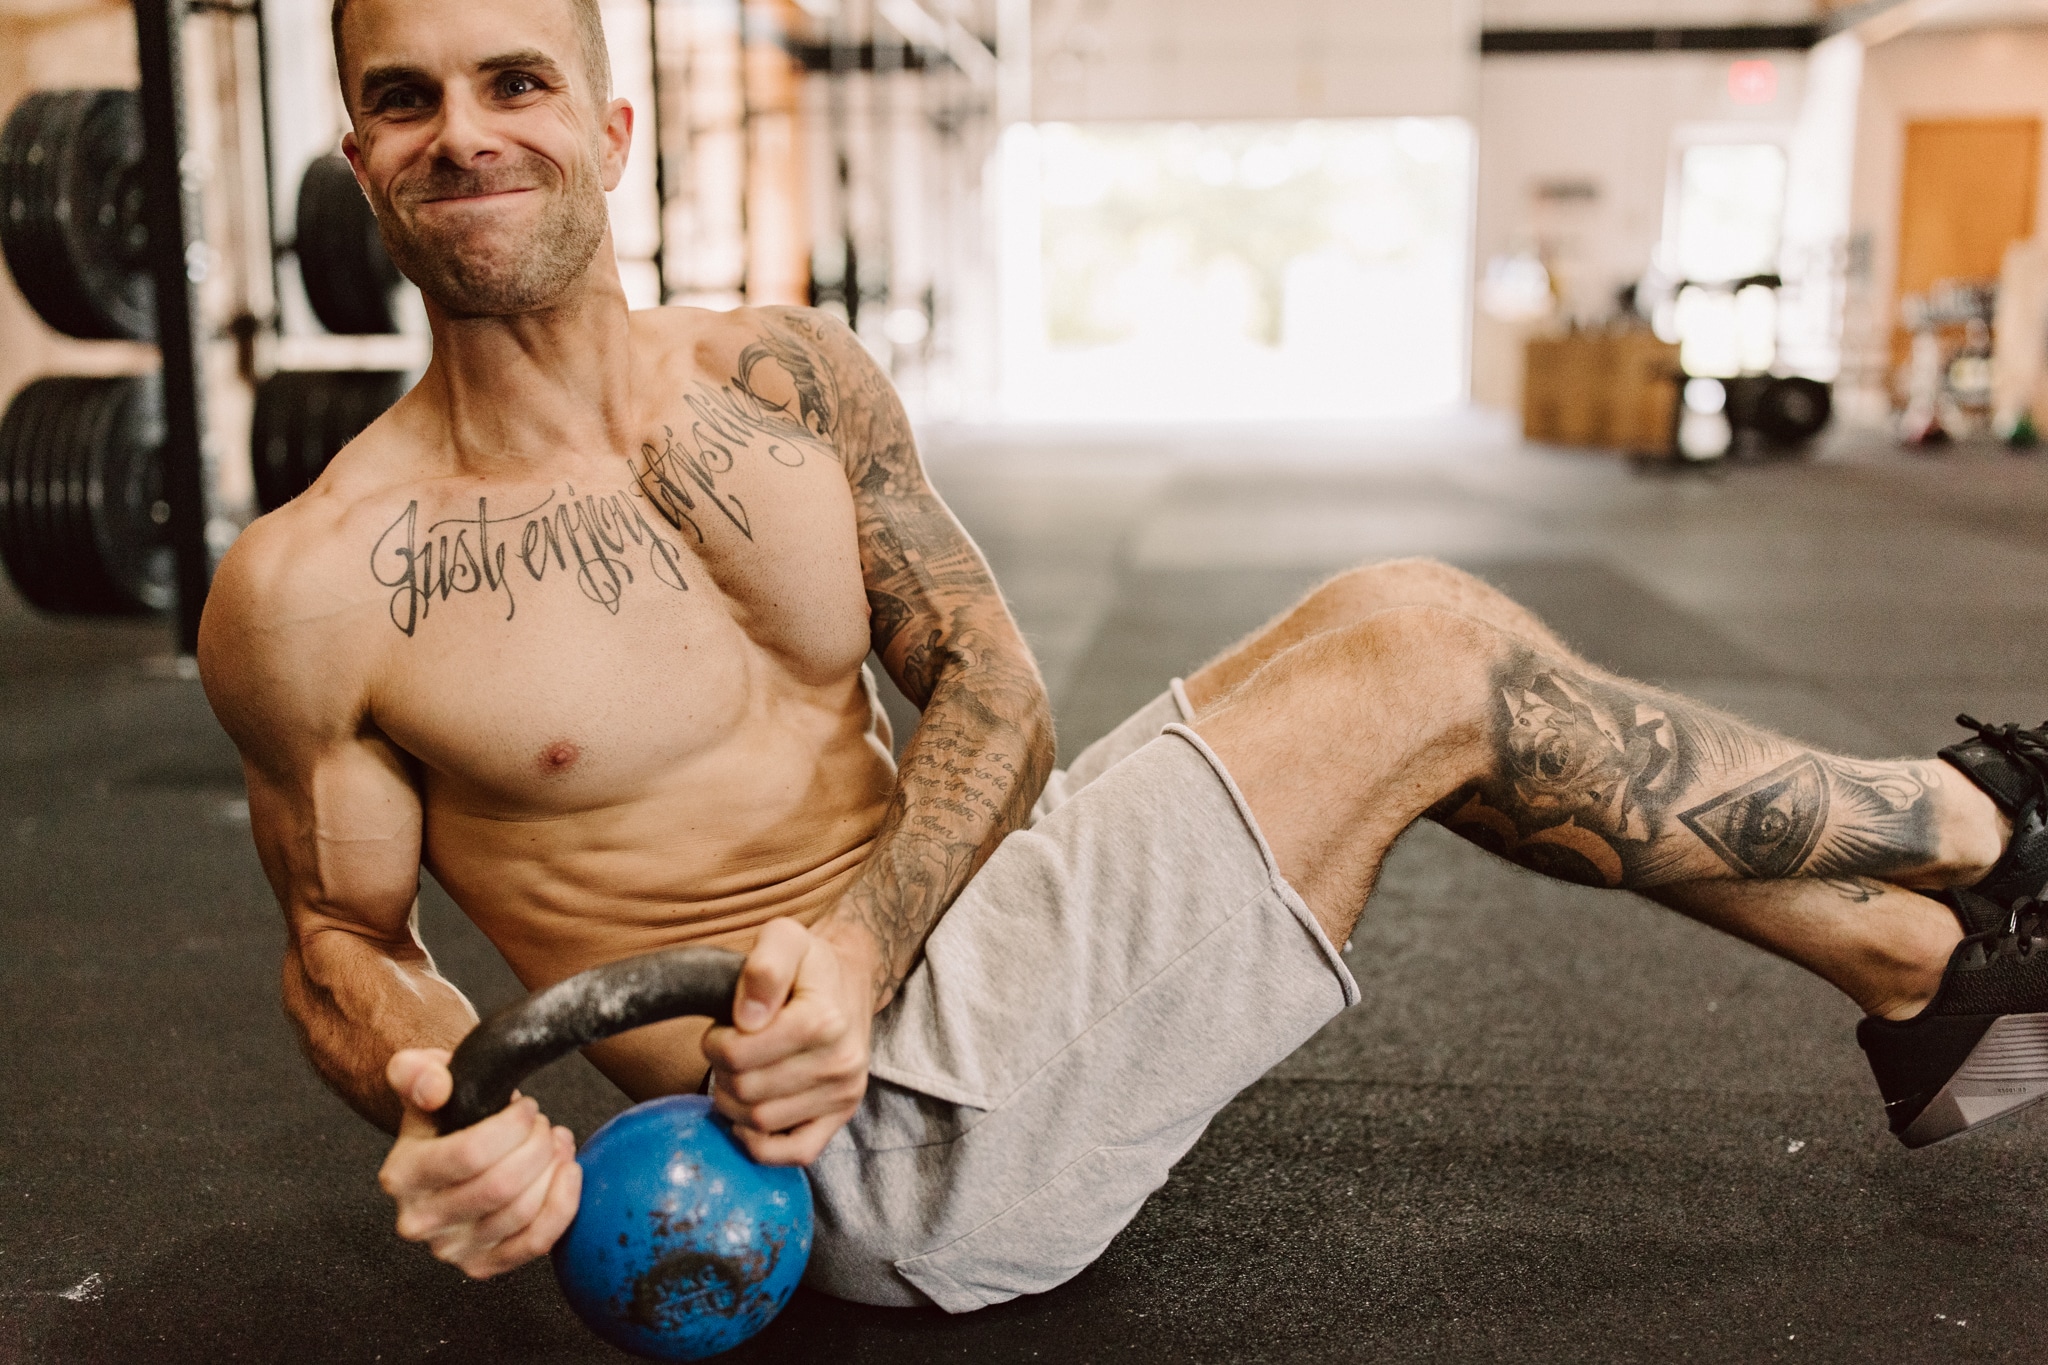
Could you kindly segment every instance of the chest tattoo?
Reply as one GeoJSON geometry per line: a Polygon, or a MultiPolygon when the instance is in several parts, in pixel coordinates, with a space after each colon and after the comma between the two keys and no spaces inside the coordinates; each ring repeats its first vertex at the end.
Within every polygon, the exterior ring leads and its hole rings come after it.
{"type": "Polygon", "coordinates": [[[394,627],[410,637],[439,601],[480,593],[503,598],[507,621],[516,614],[518,582],[544,583],[550,572],[573,578],[582,594],[615,615],[626,588],[646,578],[673,591],[688,591],[680,550],[641,514],[636,495],[623,490],[581,495],[570,485],[565,492],[552,490],[540,504],[508,515],[493,515],[486,497],[479,497],[474,515],[441,518],[421,528],[418,502],[413,500],[382,534],[372,550],[370,570],[377,583],[391,590],[387,610],[394,627]]]}
{"type": "Polygon", "coordinates": [[[523,511],[495,515],[485,497],[478,498],[474,515],[446,516],[423,525],[418,500],[410,501],[373,544],[370,573],[389,593],[388,614],[393,626],[410,638],[436,605],[454,597],[480,594],[503,599],[505,620],[515,616],[519,587],[543,583],[550,573],[573,579],[582,595],[616,616],[625,591],[646,579],[675,592],[689,591],[683,572],[684,553],[668,532],[704,544],[706,524],[727,525],[750,545],[756,538],[752,515],[740,497],[721,483],[743,450],[765,458],[763,467],[802,468],[808,450],[832,454],[828,435],[837,398],[828,374],[801,348],[777,337],[747,346],[739,355],[735,375],[721,386],[702,385],[682,398],[690,414],[680,429],[667,425],[626,464],[635,486],[588,495],[569,485],[523,511]],[[779,402],[763,395],[762,386],[791,388],[794,399],[779,402]],[[651,506],[661,526],[642,513],[651,506]]]}

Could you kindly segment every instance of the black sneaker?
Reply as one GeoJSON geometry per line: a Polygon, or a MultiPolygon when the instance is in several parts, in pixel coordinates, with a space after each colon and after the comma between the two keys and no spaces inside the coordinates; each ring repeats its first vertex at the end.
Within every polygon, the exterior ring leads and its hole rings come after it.
{"type": "MultiPolygon", "coordinates": [[[[1909,1148],[1928,1146],[2004,1117],[2048,1097],[2048,906],[2025,898],[1996,927],[1966,936],[1953,952],[1935,997],[1918,1016],[1899,1022],[1868,1016],[1858,1023],[1856,1038],[1866,1053],[1884,1098],[1891,1131],[1909,1148]]],[[[1969,922],[1965,907],[1952,905],[1961,920],[1969,922]]]]}
{"type": "Polygon", "coordinates": [[[1998,927],[2019,901],[2048,898],[2048,724],[2028,730],[2012,724],[1991,727],[1962,714],[1957,723],[1976,732],[1977,737],[1939,750],[1939,757],[1958,768],[1986,793],[2012,822],[2013,834],[2007,849],[1985,878],[1970,890],[1979,902],[1954,906],[1968,931],[1998,927]],[[1980,914],[1984,901],[1995,907],[1988,918],[1980,914]]]}

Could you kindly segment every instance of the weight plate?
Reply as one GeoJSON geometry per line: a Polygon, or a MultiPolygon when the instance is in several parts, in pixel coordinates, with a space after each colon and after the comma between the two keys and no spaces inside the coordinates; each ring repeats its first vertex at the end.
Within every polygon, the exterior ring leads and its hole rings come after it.
{"type": "Polygon", "coordinates": [[[1795,444],[1810,440],[1825,427],[1831,414],[1831,392],[1827,384],[1805,377],[1787,377],[1774,380],[1759,399],[1756,421],[1758,427],[1767,437],[1782,443],[1795,444]]]}
{"type": "Polygon", "coordinates": [[[149,272],[143,165],[143,134],[138,95],[125,89],[96,91],[83,110],[78,135],[67,145],[63,176],[71,212],[65,225],[70,255],[77,267],[86,298],[94,304],[110,334],[145,340],[155,335],[154,283],[149,272]]]}
{"type": "Polygon", "coordinates": [[[95,599],[99,573],[94,557],[80,553],[80,545],[90,546],[89,515],[81,506],[74,516],[73,489],[77,484],[81,496],[91,444],[96,438],[102,404],[93,379],[65,378],[56,380],[51,396],[55,411],[40,443],[35,504],[40,512],[40,542],[46,581],[43,605],[55,611],[77,611],[95,599]]]}
{"type": "Polygon", "coordinates": [[[175,602],[176,580],[161,452],[164,439],[160,381],[153,375],[121,382],[110,439],[93,446],[96,459],[89,488],[95,548],[109,594],[109,609],[126,613],[167,610],[175,602]]]}
{"type": "Polygon", "coordinates": [[[28,475],[29,547],[37,565],[41,596],[36,605],[61,611],[66,594],[69,569],[52,507],[53,475],[67,454],[77,415],[76,379],[57,378],[44,381],[49,386],[42,398],[45,414],[34,445],[28,452],[28,475]]]}
{"type": "Polygon", "coordinates": [[[75,337],[148,340],[154,337],[154,295],[148,268],[142,180],[142,132],[138,96],[130,90],[61,90],[36,92],[17,105],[0,134],[0,247],[22,293],[50,326],[75,337]]]}
{"type": "Polygon", "coordinates": [[[35,480],[32,466],[37,453],[44,448],[49,418],[60,409],[49,400],[51,380],[33,382],[16,394],[0,421],[0,487],[5,497],[4,515],[0,515],[0,556],[22,596],[34,604],[44,599],[44,555],[37,529],[32,496],[35,480]]]}
{"type": "Polygon", "coordinates": [[[96,615],[154,612],[170,605],[175,589],[168,526],[150,514],[163,495],[160,449],[163,437],[158,380],[154,375],[122,378],[48,378],[33,382],[16,395],[0,424],[0,557],[24,598],[44,611],[96,615]]]}
{"type": "Polygon", "coordinates": [[[93,482],[97,467],[122,438],[122,411],[134,384],[122,381],[78,380],[82,390],[75,405],[81,416],[68,441],[52,444],[60,447],[68,476],[65,501],[52,500],[53,507],[61,507],[64,515],[52,519],[68,590],[60,609],[79,614],[125,614],[135,609],[114,581],[109,557],[103,550],[95,521],[93,482]]]}
{"type": "Polygon", "coordinates": [[[312,485],[336,454],[405,393],[405,373],[397,371],[278,372],[258,386],[251,430],[251,455],[256,477],[259,507],[271,512],[312,485]]]}
{"type": "Polygon", "coordinates": [[[335,153],[309,163],[300,184],[295,213],[295,251],[306,296],[322,326],[337,334],[386,334],[398,331],[392,296],[402,278],[383,247],[373,212],[345,158],[335,153]]]}

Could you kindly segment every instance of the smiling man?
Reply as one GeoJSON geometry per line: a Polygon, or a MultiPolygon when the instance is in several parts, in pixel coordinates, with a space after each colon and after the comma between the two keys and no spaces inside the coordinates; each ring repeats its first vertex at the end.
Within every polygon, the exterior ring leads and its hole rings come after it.
{"type": "Polygon", "coordinates": [[[308,493],[250,528],[221,566],[200,642],[208,697],[244,755],[255,838],[289,923],[283,996],[313,1065],[355,1109],[397,1136],[381,1173],[403,1235],[480,1277],[545,1253],[577,1209],[573,1140],[527,1101],[447,1138],[428,1117],[448,1098],[447,1052],[476,1018],[416,937],[417,878],[426,865],[532,989],[632,953],[697,941],[747,954],[733,1028],[677,1020],[592,1046],[591,1061],[635,1099],[702,1085],[759,1160],[810,1164],[820,1213],[812,1283],[854,1299],[965,1310],[1061,1283],[1102,1251],[1222,1105],[1358,996],[1340,955],[1393,839],[1425,815],[1539,872],[1646,893],[1810,967],[1854,997],[1895,1131],[1912,1145],[1947,1137],[2037,1099],[2048,1081],[2048,963],[2036,901],[2048,876],[2048,755],[2040,732],[1988,727],[1938,761],[1861,762],[1819,752],[1587,665],[1513,602],[1443,566],[1406,561],[1343,574],[1053,774],[1049,709],[1032,661],[980,556],[924,479],[902,411],[883,376],[844,327],[801,309],[627,311],[602,199],[624,169],[634,112],[612,97],[593,0],[341,0],[333,32],[352,128],[344,143],[393,257],[426,295],[435,349],[421,383],[344,451],[308,493]],[[871,647],[923,715],[898,764],[864,661],[871,647]]]}

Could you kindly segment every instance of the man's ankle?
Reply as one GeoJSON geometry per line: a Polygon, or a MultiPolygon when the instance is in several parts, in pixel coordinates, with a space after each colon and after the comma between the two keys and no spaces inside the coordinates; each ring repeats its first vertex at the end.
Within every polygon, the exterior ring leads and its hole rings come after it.
{"type": "Polygon", "coordinates": [[[1890,937],[1883,945],[1872,945],[1878,961],[1872,963],[1870,994],[1858,1000],[1868,1014],[1896,1022],[1919,1015],[1938,993],[1952,954],[1964,936],[1963,925],[1945,905],[1928,899],[1928,913],[1918,917],[1911,927],[1890,937]]]}
{"type": "Polygon", "coordinates": [[[1991,797],[1961,772],[1953,770],[1945,776],[1944,787],[1949,789],[1941,832],[1941,861],[1928,884],[1936,889],[1969,888],[1983,881],[2003,856],[2013,836],[2012,822],[1991,797]]]}

